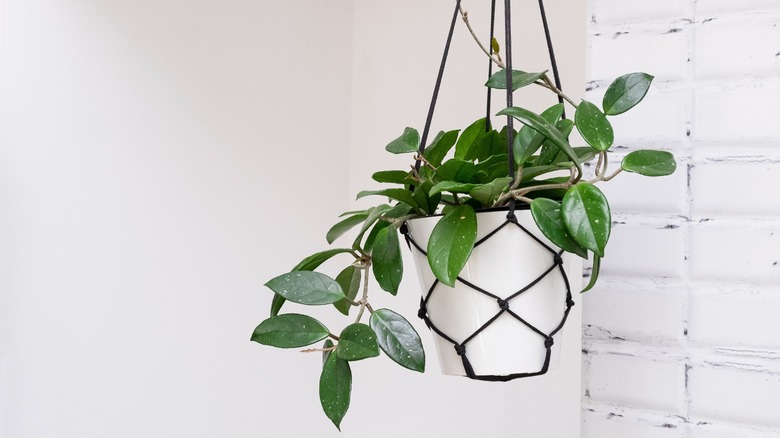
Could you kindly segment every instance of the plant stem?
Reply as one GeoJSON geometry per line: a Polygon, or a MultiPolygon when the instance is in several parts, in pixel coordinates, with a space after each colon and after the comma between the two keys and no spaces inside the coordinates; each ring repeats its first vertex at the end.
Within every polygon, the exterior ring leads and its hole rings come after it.
{"type": "Polygon", "coordinates": [[[363,294],[361,300],[358,301],[360,307],[355,323],[359,323],[367,306],[369,305],[367,300],[368,296],[369,278],[369,268],[371,264],[370,258],[365,261],[364,268],[363,285],[363,294]]]}
{"type": "Polygon", "coordinates": [[[534,84],[541,86],[553,92],[568,102],[575,109],[579,106],[575,102],[559,89],[558,89],[556,85],[552,82],[547,74],[544,74],[542,77],[543,82],[538,82],[537,80],[534,84]]]}
{"type": "Polygon", "coordinates": [[[608,181],[609,181],[615,177],[623,171],[622,167],[621,167],[609,176],[603,178],[603,181],[607,182],[608,181]]]}
{"type": "Polygon", "coordinates": [[[337,341],[341,340],[340,339],[338,336],[332,333],[329,333],[328,336],[333,339],[337,341]]]}
{"type": "Polygon", "coordinates": [[[464,11],[462,7],[459,6],[460,13],[463,21],[477,44],[486,55],[500,68],[505,69],[506,67],[499,54],[495,54],[491,55],[490,51],[485,47],[477,36],[475,32],[471,26],[470,22],[468,18],[468,12],[464,11]]]}
{"type": "Polygon", "coordinates": [[[322,352],[333,351],[338,347],[336,346],[331,346],[333,347],[323,348],[316,348],[306,349],[299,351],[302,353],[309,353],[322,352]]]}

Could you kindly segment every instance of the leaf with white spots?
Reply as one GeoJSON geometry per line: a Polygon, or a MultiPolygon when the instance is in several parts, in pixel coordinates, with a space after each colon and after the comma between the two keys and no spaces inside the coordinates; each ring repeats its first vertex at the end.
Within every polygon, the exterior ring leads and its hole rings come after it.
{"type": "Polygon", "coordinates": [[[278,276],[264,284],[279,295],[290,301],[306,305],[322,305],[331,304],[345,298],[344,294],[341,287],[336,281],[325,275],[317,272],[309,271],[295,271],[278,276]]]}
{"type": "Polygon", "coordinates": [[[387,227],[380,230],[376,236],[373,244],[372,255],[372,271],[377,281],[382,289],[396,296],[403,274],[403,266],[398,237],[395,227],[387,227]]]}
{"type": "Polygon", "coordinates": [[[457,278],[470,256],[476,242],[477,228],[476,213],[472,207],[464,204],[456,207],[445,214],[435,226],[429,239],[427,250],[429,264],[435,276],[444,284],[453,287],[457,278]]]}
{"type": "Polygon", "coordinates": [[[255,329],[250,340],[262,344],[282,348],[298,348],[312,344],[326,338],[329,333],[328,329],[321,323],[315,319],[306,315],[296,314],[282,314],[284,315],[275,316],[265,320],[255,329]]]}
{"type": "Polygon", "coordinates": [[[382,350],[394,361],[400,365],[413,371],[424,372],[425,368],[425,353],[420,336],[409,322],[400,315],[388,309],[379,309],[372,313],[369,323],[377,336],[377,341],[382,350]]]}
{"type": "Polygon", "coordinates": [[[335,354],[330,354],[326,360],[320,377],[319,386],[319,394],[322,407],[326,415],[340,431],[341,422],[349,407],[351,398],[352,376],[351,370],[348,362],[340,358],[335,354]]]}
{"type": "Polygon", "coordinates": [[[598,151],[606,151],[614,144],[614,133],[613,128],[606,116],[597,106],[590,102],[583,100],[579,105],[575,113],[575,123],[579,132],[585,141],[593,148],[598,151]]]}
{"type": "Polygon", "coordinates": [[[604,257],[604,249],[610,236],[611,226],[611,215],[609,206],[606,198],[596,186],[586,183],[580,183],[570,188],[563,199],[561,211],[564,223],[570,235],[579,245],[592,251],[600,257],[604,257]]]}

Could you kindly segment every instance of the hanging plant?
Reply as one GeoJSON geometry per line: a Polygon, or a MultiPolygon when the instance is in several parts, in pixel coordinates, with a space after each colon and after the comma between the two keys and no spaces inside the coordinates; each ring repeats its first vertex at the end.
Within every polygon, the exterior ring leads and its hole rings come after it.
{"type": "MultiPolygon", "coordinates": [[[[560,102],[539,113],[511,104],[496,115],[507,117],[507,125],[496,130],[487,116],[460,130],[441,132],[426,146],[431,117],[422,134],[410,127],[385,147],[391,154],[409,154],[413,164],[410,170],[397,169],[375,172],[373,180],[387,187],[358,193],[357,198],[376,197],[389,200],[364,210],[345,212],[325,235],[329,245],[344,240],[347,232],[358,229],[352,241],[307,257],[291,270],[264,284],[274,293],[270,316],[253,331],[252,341],[280,348],[304,348],[321,342],[320,347],[303,350],[308,353],[322,353],[323,365],[318,389],[324,412],[338,428],[350,404],[353,362],[380,356],[380,351],[402,367],[418,372],[425,371],[425,352],[420,337],[408,320],[390,309],[375,309],[370,303],[369,286],[372,275],[382,290],[396,296],[404,273],[400,244],[401,232],[407,233],[407,222],[417,218],[438,216],[423,251],[436,281],[453,288],[477,243],[478,211],[500,208],[508,209],[511,219],[515,209],[529,209],[539,232],[562,251],[592,261],[591,280],[582,292],[592,289],[598,278],[600,264],[609,240],[612,220],[608,201],[598,186],[625,171],[652,177],[671,175],[677,166],[670,152],[645,150],[630,152],[615,169],[610,169],[609,151],[615,140],[610,118],[627,112],[643,100],[654,78],[647,73],[632,73],[619,77],[610,85],[600,105],[585,100],[576,103],[561,91],[556,70],[554,80],[545,72],[526,72],[511,69],[511,46],[507,43],[506,64],[501,58],[497,41],[491,37],[489,48],[479,45],[501,70],[488,78],[487,89],[506,89],[509,104],[513,91],[530,86],[544,87],[555,95],[560,102]],[[336,331],[304,313],[280,313],[286,301],[308,306],[330,306],[351,320],[346,326],[336,331]],[[343,259],[343,269],[334,276],[316,271],[324,262],[337,257],[343,259]],[[570,145],[570,134],[576,129],[586,144],[581,146],[570,145]],[[564,103],[574,109],[574,119],[566,118],[564,103]],[[583,168],[592,165],[593,175],[586,179],[583,168]],[[517,132],[512,125],[515,121],[522,125],[517,132]]],[[[452,26],[458,13],[468,26],[468,17],[458,3],[452,26]]],[[[543,334],[550,345],[552,335],[543,334]]]]}

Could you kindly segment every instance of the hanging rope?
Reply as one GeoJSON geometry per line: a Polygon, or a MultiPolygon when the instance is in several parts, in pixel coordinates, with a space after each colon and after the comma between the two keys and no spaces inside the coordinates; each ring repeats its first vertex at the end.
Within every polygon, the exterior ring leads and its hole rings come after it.
{"type": "MultiPolygon", "coordinates": [[[[511,11],[510,0],[504,0],[505,8],[505,44],[506,98],[507,108],[513,107],[513,92],[512,45],[511,22],[511,11]]],[[[510,187],[515,183],[515,174],[514,139],[513,118],[507,115],[507,127],[506,131],[507,139],[507,153],[509,168],[509,177],[511,178],[510,187]]],[[[509,202],[509,211],[506,218],[510,221],[516,222],[515,212],[516,202],[512,197],[509,202]]]]}
{"type": "MultiPolygon", "coordinates": [[[[495,37],[496,0],[491,0],[490,30],[489,50],[490,58],[488,61],[489,68],[488,69],[488,78],[493,77],[493,66],[494,62],[492,58],[494,54],[493,45],[493,41],[495,37]]],[[[486,132],[490,132],[492,129],[491,117],[492,113],[492,87],[487,87],[486,106],[486,113],[485,122],[486,132]]]]}
{"type": "MultiPolygon", "coordinates": [[[[562,90],[561,80],[556,60],[551,34],[548,23],[543,0],[538,0],[542,22],[545,34],[546,41],[552,69],[553,70],[554,82],[556,86],[559,90],[562,90]]],[[[564,100],[562,96],[558,95],[558,100],[560,104],[564,105],[564,100]]],[[[562,117],[564,119],[566,118],[565,105],[562,117]]]]}

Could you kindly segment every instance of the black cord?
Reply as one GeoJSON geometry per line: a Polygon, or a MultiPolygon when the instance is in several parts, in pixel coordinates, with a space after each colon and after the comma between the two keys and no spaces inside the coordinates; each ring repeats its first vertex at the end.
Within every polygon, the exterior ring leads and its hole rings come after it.
{"type": "MultiPolygon", "coordinates": [[[[542,22],[545,34],[551,65],[553,71],[554,81],[556,86],[560,91],[562,88],[559,71],[555,56],[553,44],[546,14],[543,0],[538,0],[542,22]]],[[[562,96],[558,95],[558,100],[560,104],[564,104],[564,100],[562,96]]],[[[562,117],[566,119],[565,106],[562,117]]]]}

